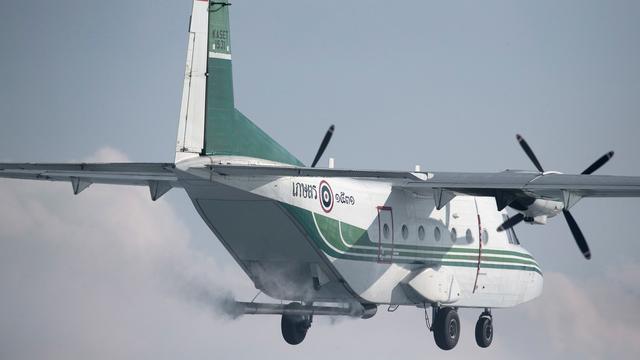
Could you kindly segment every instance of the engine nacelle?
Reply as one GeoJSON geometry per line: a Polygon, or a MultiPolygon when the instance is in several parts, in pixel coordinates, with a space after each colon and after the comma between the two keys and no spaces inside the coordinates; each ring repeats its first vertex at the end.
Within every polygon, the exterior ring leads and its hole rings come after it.
{"type": "Polygon", "coordinates": [[[564,204],[558,201],[537,199],[527,206],[525,210],[517,210],[525,216],[525,221],[532,223],[539,224],[546,224],[546,220],[559,214],[564,208],[564,204]]]}

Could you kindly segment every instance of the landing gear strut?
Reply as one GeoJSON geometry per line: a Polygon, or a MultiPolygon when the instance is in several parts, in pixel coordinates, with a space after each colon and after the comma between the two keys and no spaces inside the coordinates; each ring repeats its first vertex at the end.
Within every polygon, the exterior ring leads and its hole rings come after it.
{"type": "MultiPolygon", "coordinates": [[[[298,345],[306,338],[306,334],[312,323],[312,315],[287,314],[286,312],[282,315],[281,326],[282,336],[287,343],[291,345],[298,345]]],[[[287,305],[286,308],[292,310],[300,309],[302,306],[299,302],[294,302],[287,305]]]]}
{"type": "Polygon", "coordinates": [[[456,309],[449,307],[445,307],[436,310],[434,316],[434,322],[431,328],[433,332],[435,341],[438,347],[444,350],[451,350],[457,345],[460,333],[460,321],[456,309]]]}
{"type": "Polygon", "coordinates": [[[476,324],[475,331],[475,336],[478,346],[485,348],[489,347],[492,342],[493,336],[493,331],[492,316],[489,310],[487,308],[480,316],[476,324]]]}

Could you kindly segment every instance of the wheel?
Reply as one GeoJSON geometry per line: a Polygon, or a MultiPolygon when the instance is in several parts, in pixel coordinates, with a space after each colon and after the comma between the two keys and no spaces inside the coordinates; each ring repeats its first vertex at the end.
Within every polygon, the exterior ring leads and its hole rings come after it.
{"type": "Polygon", "coordinates": [[[460,321],[456,310],[450,307],[446,307],[439,310],[437,313],[433,328],[434,339],[438,347],[444,350],[451,350],[456,346],[459,339],[460,331],[460,321]]]}
{"type": "MultiPolygon", "coordinates": [[[[283,314],[281,321],[281,329],[284,340],[291,345],[298,345],[305,339],[307,331],[311,325],[311,317],[306,315],[293,315],[283,314]]],[[[299,303],[295,302],[287,305],[287,308],[295,309],[303,306],[299,303]]]]}
{"type": "Polygon", "coordinates": [[[492,320],[491,316],[483,314],[481,315],[476,324],[475,331],[475,336],[478,346],[485,348],[489,347],[491,345],[493,337],[493,329],[492,320]]]}

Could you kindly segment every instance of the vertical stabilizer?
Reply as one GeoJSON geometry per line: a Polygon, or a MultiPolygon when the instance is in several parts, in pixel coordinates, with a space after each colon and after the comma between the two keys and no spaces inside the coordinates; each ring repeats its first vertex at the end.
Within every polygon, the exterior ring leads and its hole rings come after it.
{"type": "Polygon", "coordinates": [[[226,155],[250,157],[301,166],[299,161],[234,107],[229,14],[230,4],[223,1],[193,0],[193,10],[189,32],[189,43],[176,152],[176,162],[191,157],[202,155],[226,155]]]}

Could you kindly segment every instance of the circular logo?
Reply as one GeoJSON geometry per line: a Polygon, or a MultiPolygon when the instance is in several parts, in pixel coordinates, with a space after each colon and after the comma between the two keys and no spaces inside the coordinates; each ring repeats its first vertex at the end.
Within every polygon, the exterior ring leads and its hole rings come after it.
{"type": "Polygon", "coordinates": [[[319,187],[320,191],[320,203],[322,208],[325,213],[329,213],[332,210],[333,206],[334,197],[333,192],[330,186],[325,180],[321,181],[319,187]]]}

